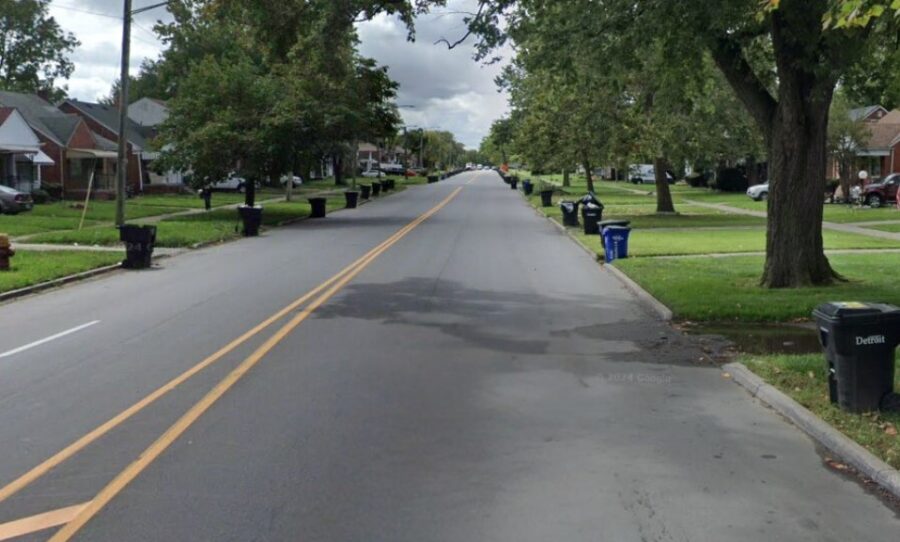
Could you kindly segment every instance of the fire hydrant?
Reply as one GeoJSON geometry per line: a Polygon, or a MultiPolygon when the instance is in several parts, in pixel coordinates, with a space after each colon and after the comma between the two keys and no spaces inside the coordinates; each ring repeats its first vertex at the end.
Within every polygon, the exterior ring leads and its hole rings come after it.
{"type": "Polygon", "coordinates": [[[10,258],[15,255],[15,250],[11,248],[11,244],[7,235],[0,234],[0,271],[6,271],[10,269],[10,258]]]}

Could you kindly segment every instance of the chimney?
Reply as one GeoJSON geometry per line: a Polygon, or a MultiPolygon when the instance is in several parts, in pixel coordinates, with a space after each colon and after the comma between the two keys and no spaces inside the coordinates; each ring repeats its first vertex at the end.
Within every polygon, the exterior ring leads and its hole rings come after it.
{"type": "Polygon", "coordinates": [[[44,88],[42,88],[37,91],[38,98],[39,97],[44,100],[52,103],[51,100],[50,89],[44,88]]]}

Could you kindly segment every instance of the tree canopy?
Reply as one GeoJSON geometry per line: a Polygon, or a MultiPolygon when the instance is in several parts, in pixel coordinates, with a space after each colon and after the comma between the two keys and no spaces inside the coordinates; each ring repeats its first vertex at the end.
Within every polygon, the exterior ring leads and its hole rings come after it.
{"type": "Polygon", "coordinates": [[[55,19],[48,12],[49,0],[0,0],[0,89],[30,93],[43,92],[54,100],[64,97],[67,89],[59,81],[68,79],[73,72],[74,66],[68,55],[80,44],[71,33],[63,31],[55,19]]]}

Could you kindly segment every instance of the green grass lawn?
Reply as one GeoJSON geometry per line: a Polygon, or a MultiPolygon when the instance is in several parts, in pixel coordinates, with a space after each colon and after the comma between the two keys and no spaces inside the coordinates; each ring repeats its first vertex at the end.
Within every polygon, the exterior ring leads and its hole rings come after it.
{"type": "MultiPolygon", "coordinates": [[[[163,195],[151,195],[141,196],[128,200],[127,206],[180,208],[189,209],[200,209],[204,207],[204,200],[195,194],[165,194],[163,195]]],[[[212,194],[211,203],[214,207],[242,203],[244,200],[244,194],[233,192],[221,192],[217,191],[212,194]]],[[[263,197],[270,197],[270,195],[266,195],[263,197]]]]}
{"type": "MultiPolygon", "coordinates": [[[[741,360],[754,372],[843,433],[895,468],[900,468],[900,440],[896,433],[900,426],[900,413],[882,413],[854,414],[845,412],[829,402],[824,356],[814,355],[749,356],[741,360]]],[[[895,388],[900,388],[900,364],[897,365],[895,388]]]]}
{"type": "MultiPolygon", "coordinates": [[[[69,218],[80,219],[83,211],[80,207],[83,202],[62,201],[53,203],[38,205],[30,212],[30,216],[69,218]]],[[[130,199],[126,204],[126,219],[132,219],[183,211],[185,207],[166,207],[146,205],[132,205],[130,199]]],[[[109,201],[90,201],[86,216],[87,220],[110,222],[115,220],[115,202],[109,201]]]]}
{"type": "MultiPolygon", "coordinates": [[[[49,231],[71,229],[77,228],[80,220],[79,218],[71,217],[59,217],[35,215],[31,215],[27,213],[22,213],[17,215],[0,215],[0,233],[5,233],[13,237],[49,231]]],[[[85,227],[95,226],[101,223],[94,220],[85,220],[85,227]]]]}
{"type": "Polygon", "coordinates": [[[865,228],[889,232],[900,232],[900,223],[891,224],[873,225],[864,226],[865,228]]]}
{"type": "Polygon", "coordinates": [[[0,292],[13,290],[96,268],[117,263],[124,259],[124,253],[76,251],[40,252],[34,251],[18,251],[11,261],[11,271],[0,271],[0,292]]]}
{"type": "MultiPolygon", "coordinates": [[[[191,221],[183,220],[176,221],[165,220],[157,224],[157,239],[156,246],[163,247],[188,247],[200,243],[222,241],[237,237],[239,233],[239,222],[236,218],[236,211],[231,211],[235,213],[235,220],[195,220],[191,221]]],[[[63,231],[43,233],[28,239],[28,243],[55,244],[75,244],[87,246],[114,246],[120,243],[118,230],[112,226],[104,226],[78,231],[63,231]]]]}
{"type": "Polygon", "coordinates": [[[900,264],[900,253],[848,254],[833,255],[829,258],[834,268],[850,280],[827,287],[788,289],[766,289],[759,286],[764,260],[763,256],[739,256],[722,259],[695,257],[665,260],[638,258],[617,260],[614,264],[672,310],[677,319],[696,321],[727,321],[772,322],[809,319],[813,307],[828,301],[864,301],[900,304],[900,286],[893,275],[900,264]]]}

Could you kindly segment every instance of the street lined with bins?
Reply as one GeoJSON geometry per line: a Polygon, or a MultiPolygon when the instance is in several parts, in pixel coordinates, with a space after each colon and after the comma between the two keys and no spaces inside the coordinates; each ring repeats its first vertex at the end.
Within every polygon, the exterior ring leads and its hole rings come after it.
{"type": "Polygon", "coordinates": [[[0,536],[26,525],[41,527],[34,536],[96,540],[270,539],[355,540],[564,540],[627,539],[634,534],[690,540],[816,539],[823,531],[847,540],[872,539],[895,527],[894,511],[861,485],[825,467],[812,441],[722,376],[701,345],[656,319],[618,280],[527,205],[494,171],[460,173],[356,209],[267,231],[264,235],[191,252],[155,263],[153,271],[117,274],[17,301],[1,314],[0,356],[9,377],[1,381],[0,536]],[[25,322],[37,319],[66,334],[47,342],[25,322]],[[123,300],[115,304],[95,304],[97,295],[123,300]],[[252,282],[252,291],[233,287],[252,282]]]}

